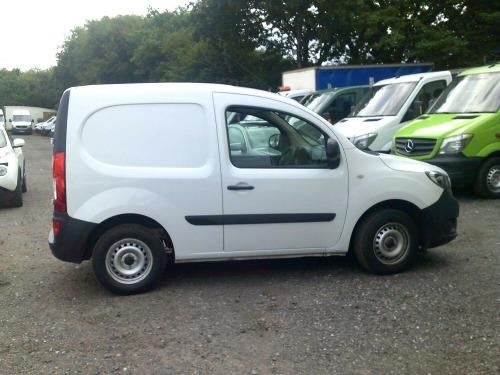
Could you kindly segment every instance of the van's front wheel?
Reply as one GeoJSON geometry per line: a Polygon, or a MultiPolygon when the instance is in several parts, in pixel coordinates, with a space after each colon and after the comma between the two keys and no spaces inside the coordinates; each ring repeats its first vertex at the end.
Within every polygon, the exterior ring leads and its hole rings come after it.
{"type": "Polygon", "coordinates": [[[500,157],[492,157],[483,162],[478,172],[474,185],[474,189],[477,194],[482,197],[487,198],[500,198],[500,157]]]}
{"type": "Polygon", "coordinates": [[[144,292],[153,288],[160,280],[164,272],[166,261],[166,254],[161,240],[146,228],[136,225],[122,225],[111,229],[104,234],[95,245],[92,257],[92,262],[95,274],[103,286],[113,293],[126,295],[144,292]]]}
{"type": "Polygon", "coordinates": [[[378,274],[392,274],[400,272],[411,266],[416,260],[418,248],[418,231],[415,222],[405,213],[401,211],[390,209],[384,209],[372,213],[361,222],[355,234],[353,245],[353,249],[357,258],[361,265],[371,272],[378,274]]]}

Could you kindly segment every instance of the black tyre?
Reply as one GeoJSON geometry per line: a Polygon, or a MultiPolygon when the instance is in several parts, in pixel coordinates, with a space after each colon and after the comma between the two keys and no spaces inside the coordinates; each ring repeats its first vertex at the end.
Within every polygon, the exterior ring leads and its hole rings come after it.
{"type": "Polygon", "coordinates": [[[492,157],[483,162],[479,170],[474,183],[474,189],[477,195],[485,198],[496,199],[500,198],[500,157],[492,157]]]}
{"type": "Polygon", "coordinates": [[[353,250],[360,264],[372,273],[381,274],[391,274],[398,273],[410,267],[416,260],[418,248],[418,231],[415,222],[405,213],[401,211],[390,209],[384,209],[372,213],[363,219],[356,231],[353,243],[353,250]]]}
{"type": "Polygon", "coordinates": [[[24,161],[23,168],[22,185],[22,192],[25,193],[27,192],[27,187],[26,170],[25,163],[24,161]]]}
{"type": "Polygon", "coordinates": [[[23,205],[22,188],[22,183],[21,172],[20,168],[18,172],[17,185],[15,190],[13,193],[13,198],[12,198],[10,203],[12,207],[20,207],[23,205]]]}
{"type": "Polygon", "coordinates": [[[97,242],[94,248],[92,259],[93,269],[98,279],[105,288],[114,293],[125,295],[140,293],[150,290],[158,283],[163,275],[166,264],[166,253],[162,241],[146,228],[136,225],[119,225],[107,231],[97,242]]]}

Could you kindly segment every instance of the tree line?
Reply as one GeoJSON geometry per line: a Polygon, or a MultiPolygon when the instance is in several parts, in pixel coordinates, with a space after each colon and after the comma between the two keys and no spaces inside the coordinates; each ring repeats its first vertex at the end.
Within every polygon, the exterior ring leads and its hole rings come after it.
{"type": "Polygon", "coordinates": [[[500,8],[495,1],[472,0],[208,0],[200,0],[173,12],[150,9],[146,17],[128,15],[89,21],[71,31],[58,52],[56,66],[43,70],[0,70],[0,105],[27,105],[56,108],[62,92],[70,86],[96,84],[148,82],[212,82],[275,90],[280,84],[282,71],[322,64],[363,64],[433,62],[436,70],[477,66],[498,58],[500,42],[497,26],[500,22],[500,8]]]}

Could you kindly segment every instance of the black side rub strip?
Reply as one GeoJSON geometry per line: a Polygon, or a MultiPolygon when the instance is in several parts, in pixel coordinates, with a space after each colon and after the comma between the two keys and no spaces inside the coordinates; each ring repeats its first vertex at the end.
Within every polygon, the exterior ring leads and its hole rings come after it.
{"type": "Polygon", "coordinates": [[[326,222],[333,221],[336,215],[335,213],[307,213],[305,214],[259,214],[237,215],[212,215],[190,216],[186,216],[185,218],[188,223],[198,226],[213,225],[230,225],[253,224],[266,224],[289,223],[320,222],[326,222]]]}

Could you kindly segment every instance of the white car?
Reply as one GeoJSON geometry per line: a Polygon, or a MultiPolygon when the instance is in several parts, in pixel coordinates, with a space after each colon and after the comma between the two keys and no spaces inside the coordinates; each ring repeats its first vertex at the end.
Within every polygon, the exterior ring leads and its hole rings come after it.
{"type": "Polygon", "coordinates": [[[41,127],[41,134],[44,135],[49,135],[52,129],[54,128],[56,119],[58,117],[54,116],[47,120],[41,127]]]}
{"type": "Polygon", "coordinates": [[[345,255],[351,249],[365,268],[374,273],[389,274],[404,271],[416,261],[418,251],[445,244],[457,236],[458,203],[452,194],[448,176],[442,169],[415,160],[363,151],[357,148],[322,117],[290,99],[268,92],[222,85],[162,83],[158,84],[102,85],[70,88],[62,96],[53,143],[54,211],[49,243],[54,256],[62,260],[78,263],[91,258],[96,276],[104,286],[115,293],[130,294],[148,290],[163,277],[166,261],[186,262],[307,256],[345,255]],[[229,117],[246,120],[231,123],[229,117]]]}
{"type": "Polygon", "coordinates": [[[34,132],[40,134],[42,133],[42,130],[45,125],[47,122],[52,120],[56,116],[52,116],[52,117],[45,121],[38,122],[34,127],[34,132]]]}
{"type": "Polygon", "coordinates": [[[0,203],[18,207],[22,206],[23,202],[22,193],[27,191],[26,178],[25,161],[22,149],[25,143],[23,139],[12,139],[3,126],[0,126],[0,203]]]}

